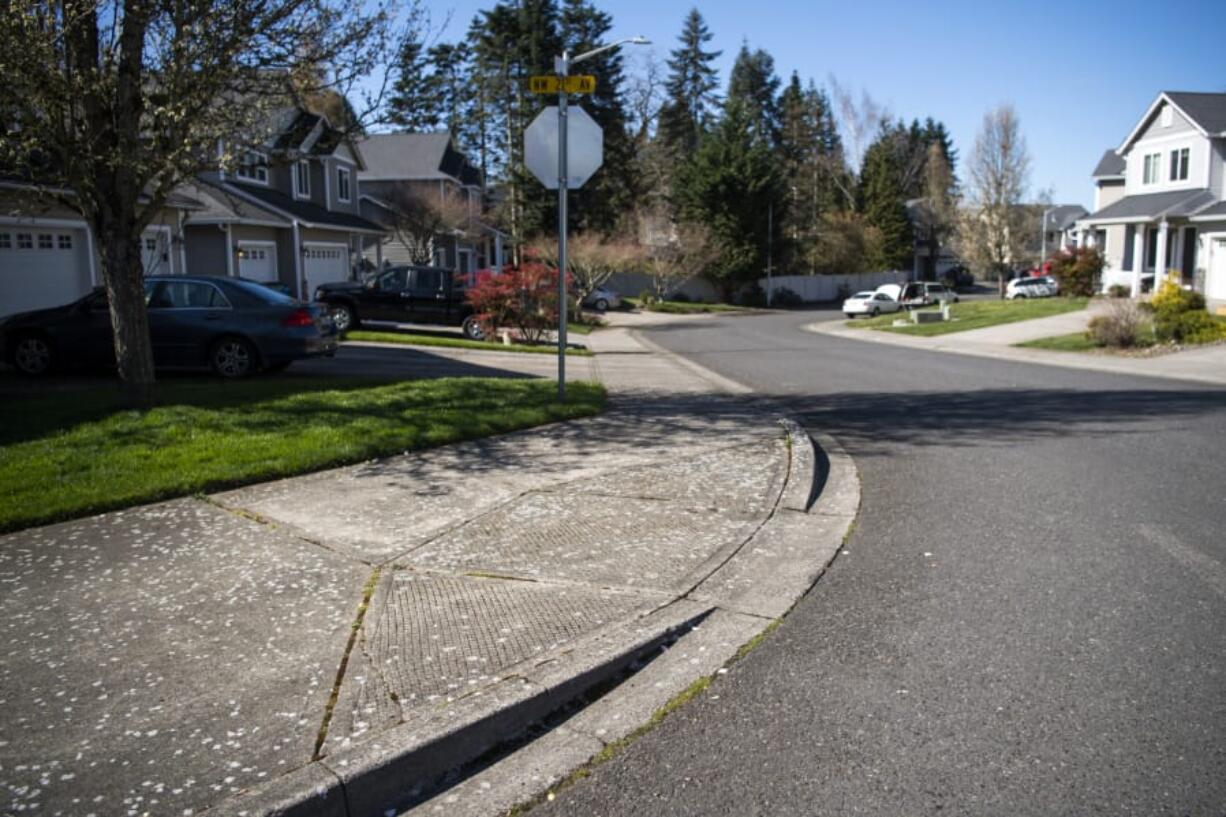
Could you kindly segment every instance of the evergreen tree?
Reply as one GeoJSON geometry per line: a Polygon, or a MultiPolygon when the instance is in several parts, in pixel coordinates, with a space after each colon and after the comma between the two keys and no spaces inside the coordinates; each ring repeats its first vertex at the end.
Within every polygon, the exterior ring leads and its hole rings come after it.
{"type": "Polygon", "coordinates": [[[767,144],[758,137],[751,112],[736,102],[726,107],[724,118],[704,137],[697,151],[681,165],[674,180],[674,199],[681,219],[706,224],[721,243],[721,258],[709,267],[708,276],[722,291],[725,298],[731,298],[742,285],[753,282],[765,273],[769,212],[773,203],[776,222],[786,219],[786,198],[781,195],[784,186],[777,162],[767,144]]]}
{"type": "Polygon", "coordinates": [[[409,35],[402,44],[395,69],[396,78],[387,105],[387,117],[390,122],[407,131],[431,131],[438,127],[440,120],[439,101],[426,69],[427,65],[423,43],[409,35]]]}
{"type": "MultiPolygon", "coordinates": [[[[779,141],[780,114],[776,97],[781,80],[774,74],[774,59],[762,49],[751,52],[746,42],[741,48],[731,72],[725,104],[739,104],[746,110],[754,123],[755,130],[760,138],[767,140],[772,145],[777,145],[779,141]]],[[[799,80],[794,76],[795,83],[799,85],[799,80]]]]}
{"type": "Polygon", "coordinates": [[[668,62],[669,74],[666,84],[666,101],[660,113],[659,134],[666,146],[679,156],[689,155],[696,149],[719,101],[715,91],[718,86],[718,75],[712,64],[723,52],[704,50],[704,45],[713,38],[697,8],[693,8],[687,16],[682,33],[679,37],[681,47],[672,51],[668,62]]]}
{"type": "Polygon", "coordinates": [[[436,102],[439,125],[451,133],[462,150],[470,149],[466,124],[472,96],[467,80],[468,72],[468,54],[465,44],[438,43],[429,49],[426,56],[432,71],[427,80],[428,98],[436,102]]]}
{"type": "Polygon", "coordinates": [[[880,232],[880,241],[870,254],[870,259],[875,269],[890,270],[910,269],[913,263],[914,249],[914,231],[907,215],[905,204],[906,198],[902,183],[902,174],[896,149],[896,133],[884,131],[866,152],[860,178],[860,208],[869,224],[880,232]]]}
{"type": "MultiPolygon", "coordinates": [[[[602,127],[604,160],[601,168],[584,187],[572,193],[570,215],[573,225],[580,230],[593,229],[606,233],[613,232],[622,216],[632,208],[635,199],[637,174],[634,167],[634,147],[627,129],[627,117],[623,95],[625,79],[622,54],[619,49],[613,49],[586,60],[577,67],[577,72],[596,76],[596,88],[593,93],[573,99],[572,103],[580,105],[602,127]]],[[[564,46],[571,55],[577,55],[603,45],[612,26],[612,16],[597,9],[586,0],[565,0],[561,16],[561,33],[564,46]]]]}

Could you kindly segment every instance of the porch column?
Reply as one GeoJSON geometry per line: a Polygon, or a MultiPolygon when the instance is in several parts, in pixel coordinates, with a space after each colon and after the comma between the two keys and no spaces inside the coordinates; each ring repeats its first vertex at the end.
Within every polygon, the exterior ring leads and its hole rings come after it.
{"type": "Polygon", "coordinates": [[[1156,294],[1162,282],[1166,280],[1167,270],[1166,258],[1168,243],[1168,233],[1169,225],[1165,219],[1160,223],[1156,247],[1155,270],[1155,277],[1152,292],[1156,294]]]}
{"type": "Polygon", "coordinates": [[[1132,284],[1131,297],[1135,299],[1141,295],[1141,277],[1145,256],[1145,236],[1146,232],[1145,225],[1140,224],[1134,232],[1132,278],[1132,284]]]}

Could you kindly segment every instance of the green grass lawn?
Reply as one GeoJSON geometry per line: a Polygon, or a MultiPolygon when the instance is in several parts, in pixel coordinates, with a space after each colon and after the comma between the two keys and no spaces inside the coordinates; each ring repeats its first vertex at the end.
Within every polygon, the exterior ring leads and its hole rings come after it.
{"type": "Polygon", "coordinates": [[[1087,338],[1085,332],[1079,332],[1033,340],[1015,344],[1016,347],[1068,352],[1087,352],[1102,348],[1094,341],[1087,338]]]}
{"type": "Polygon", "coordinates": [[[273,378],[229,383],[215,380],[159,383],[157,408],[142,412],[121,408],[114,388],[92,388],[27,398],[7,397],[0,418],[0,532],[154,501],[289,476],[378,457],[595,414],[603,408],[606,392],[598,383],[569,383],[567,403],[558,404],[553,380],[457,378],[398,382],[273,378]]]}
{"type": "Polygon", "coordinates": [[[682,302],[678,301],[663,301],[643,306],[638,298],[623,298],[623,300],[635,308],[640,308],[648,311],[675,314],[689,314],[749,311],[746,307],[717,303],[682,302]]]}
{"type": "Polygon", "coordinates": [[[873,318],[848,321],[847,325],[856,328],[869,328],[920,336],[933,336],[988,327],[1008,323],[1046,317],[1084,309],[1088,303],[1088,298],[1069,298],[1059,297],[1055,298],[975,301],[961,302],[951,306],[951,321],[927,324],[910,324],[901,328],[892,326],[894,320],[908,318],[905,313],[886,314],[873,318]]]}
{"type": "MultiPolygon", "coordinates": [[[[344,340],[438,347],[458,348],[505,352],[548,354],[557,354],[557,345],[539,345],[517,344],[505,345],[500,342],[470,340],[465,338],[451,337],[401,332],[354,330],[344,334],[344,340]]],[[[586,349],[568,348],[567,354],[577,356],[591,356],[591,352],[586,349]]],[[[586,334],[591,331],[589,326],[586,332],[580,330],[578,334],[586,334]]],[[[568,326],[568,332],[572,331],[568,326]]]]}

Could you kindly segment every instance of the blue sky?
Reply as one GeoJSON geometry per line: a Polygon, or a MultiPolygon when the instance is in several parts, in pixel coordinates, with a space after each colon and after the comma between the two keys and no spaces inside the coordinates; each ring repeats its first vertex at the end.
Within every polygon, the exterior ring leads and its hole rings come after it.
{"type": "MultiPolygon", "coordinates": [[[[1002,2],[923,2],[896,0],[841,3],[751,0],[694,3],[669,0],[607,0],[596,4],[614,17],[613,37],[646,34],[662,62],[676,45],[684,16],[696,4],[714,35],[710,47],[724,51],[718,63],[722,83],[743,40],[770,53],[784,82],[793,70],[824,85],[832,73],[844,87],[865,90],[897,118],[932,117],[947,124],[962,159],[968,156],[985,112],[1003,102],[1012,103],[1017,110],[1032,160],[1030,193],[1050,187],[1056,202],[1092,205],[1091,171],[1104,150],[1121,142],[1160,90],[1226,92],[1226,0],[1154,3],[1002,2]]],[[[475,13],[493,3],[425,0],[436,23],[452,15],[443,39],[459,39],[475,13]]]]}

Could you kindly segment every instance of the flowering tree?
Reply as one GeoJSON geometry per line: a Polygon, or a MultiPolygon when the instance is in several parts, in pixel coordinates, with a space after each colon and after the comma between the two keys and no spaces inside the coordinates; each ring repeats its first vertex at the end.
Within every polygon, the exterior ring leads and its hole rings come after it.
{"type": "MultiPolygon", "coordinates": [[[[152,401],[153,361],[142,287],[140,234],[166,204],[176,186],[200,172],[234,166],[249,148],[265,143],[275,112],[294,102],[361,117],[345,102],[345,91],[380,65],[391,45],[392,16],[380,3],[357,4],[342,0],[25,0],[0,4],[0,72],[5,85],[0,132],[0,168],[29,181],[43,195],[79,212],[98,237],[103,281],[108,295],[119,376],[130,403],[144,406],[152,401]]],[[[376,105],[377,90],[363,101],[368,112],[376,105]]],[[[333,121],[338,128],[357,123],[333,121]]]]}

